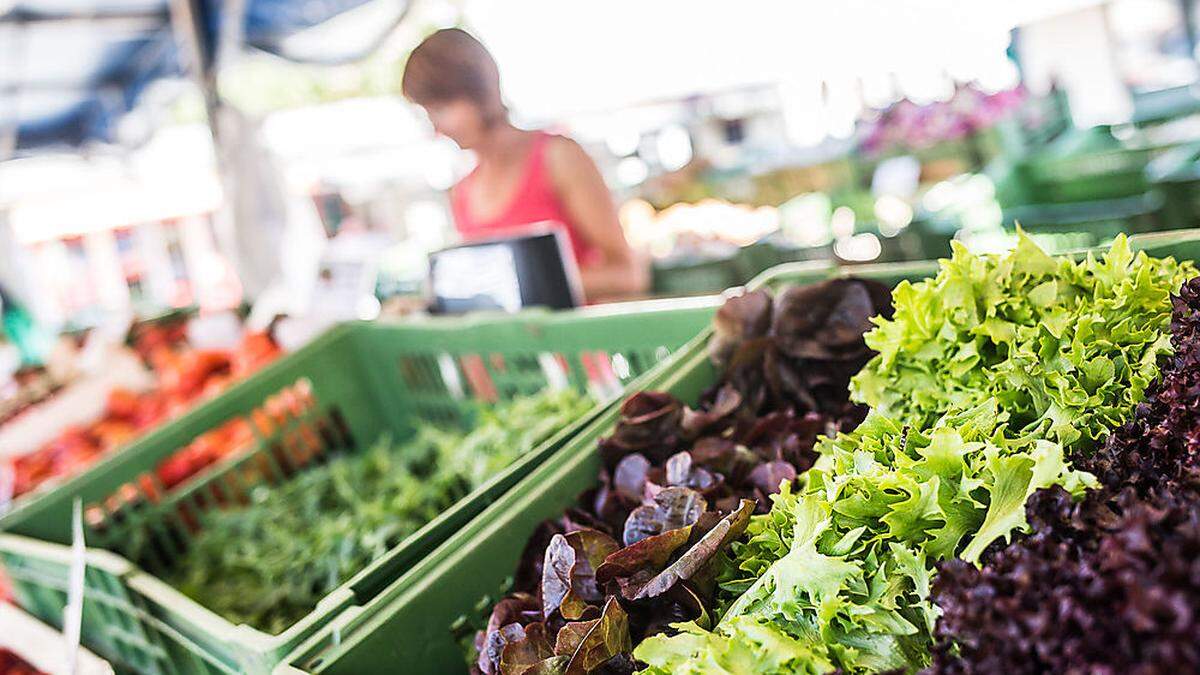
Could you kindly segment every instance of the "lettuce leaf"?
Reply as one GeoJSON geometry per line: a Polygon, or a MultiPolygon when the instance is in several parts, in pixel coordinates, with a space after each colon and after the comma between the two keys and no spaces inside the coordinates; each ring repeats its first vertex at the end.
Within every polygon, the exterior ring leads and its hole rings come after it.
{"type": "Polygon", "coordinates": [[[1080,261],[1049,257],[1022,233],[1014,250],[999,256],[976,256],[958,244],[935,278],[913,284],[902,282],[893,293],[895,313],[891,319],[877,319],[865,342],[878,353],[851,383],[852,398],[905,423],[924,428],[947,411],[969,408],[986,399],[995,399],[1009,416],[1009,425],[1014,435],[1030,435],[1058,442],[1069,450],[1090,449],[1114,426],[1126,419],[1157,373],[1159,358],[1169,354],[1170,295],[1197,272],[1192,265],[1132,252],[1126,239],[1120,236],[1101,260],[1089,255],[1080,261]]]}
{"type": "Polygon", "coordinates": [[[637,658],[649,667],[642,672],[654,675],[787,675],[791,674],[814,675],[832,670],[833,665],[823,654],[823,647],[811,640],[797,639],[772,626],[747,617],[736,617],[719,632],[709,632],[692,623],[677,625],[681,632],[669,638],[663,635],[652,636],[643,641],[636,650],[637,658]]]}
{"type": "Polygon", "coordinates": [[[732,599],[711,637],[683,627],[680,636],[652,638],[635,650],[635,657],[651,666],[650,672],[702,672],[723,657],[713,650],[746,643],[786,645],[787,659],[775,654],[754,669],[728,672],[772,673],[776,667],[821,673],[834,667],[850,672],[870,672],[923,665],[938,612],[928,599],[934,562],[956,556],[973,560],[993,542],[1025,527],[1024,502],[1038,488],[1059,483],[1078,493],[1094,482],[1090,475],[1068,469],[1060,444],[1006,435],[1007,419],[995,400],[986,400],[970,410],[945,416],[925,432],[906,426],[880,413],[872,413],[857,430],[819,443],[820,460],[806,475],[806,487],[796,492],[786,488],[775,496],[771,513],[752,519],[745,541],[734,545],[734,558],[722,576],[722,588],[732,599]],[[771,637],[749,638],[746,631],[769,632],[771,637]]]}
{"type": "Polygon", "coordinates": [[[751,519],[745,540],[735,544],[721,574],[716,627],[707,633],[692,625],[677,625],[678,636],[648,639],[634,653],[653,673],[729,672],[748,673],[911,670],[926,665],[939,611],[929,598],[936,563],[952,558],[976,564],[987,549],[1027,528],[1025,502],[1039,489],[1059,485],[1076,497],[1097,482],[1090,474],[1069,468],[1065,453],[1089,453],[1109,431],[1129,417],[1158,372],[1159,363],[1170,351],[1171,294],[1197,272],[1191,264],[1134,253],[1122,236],[1101,260],[1090,256],[1078,261],[1048,256],[1022,234],[1014,251],[998,256],[976,256],[957,246],[934,280],[900,284],[893,292],[894,317],[876,318],[865,342],[877,353],[851,382],[852,398],[873,408],[858,430],[818,442],[816,464],[801,477],[803,488],[774,494],[771,512],[751,519]],[[730,660],[746,649],[758,654],[758,661],[730,660]]]}

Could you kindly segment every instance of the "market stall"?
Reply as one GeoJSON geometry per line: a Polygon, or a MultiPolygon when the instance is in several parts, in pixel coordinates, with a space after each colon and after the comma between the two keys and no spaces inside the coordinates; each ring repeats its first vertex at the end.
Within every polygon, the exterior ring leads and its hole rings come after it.
{"type": "Polygon", "coordinates": [[[1140,0],[985,3],[857,1],[830,7],[604,3],[323,0],[51,2],[0,4],[0,675],[114,673],[157,675],[362,675],[392,673],[499,675],[1200,673],[1200,196],[1200,134],[1193,2],[1140,0]]]}

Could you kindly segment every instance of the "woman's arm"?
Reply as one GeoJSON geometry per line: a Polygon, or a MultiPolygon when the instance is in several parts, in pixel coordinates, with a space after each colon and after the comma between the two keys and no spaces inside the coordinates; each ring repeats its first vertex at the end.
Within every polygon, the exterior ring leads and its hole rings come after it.
{"type": "Polygon", "coordinates": [[[589,301],[637,294],[647,291],[650,281],[648,265],[635,254],[625,238],[612,197],[595,164],[578,143],[568,138],[553,137],[547,149],[547,167],[556,192],[579,231],[579,235],[601,252],[603,260],[581,271],[584,290],[589,301]]]}

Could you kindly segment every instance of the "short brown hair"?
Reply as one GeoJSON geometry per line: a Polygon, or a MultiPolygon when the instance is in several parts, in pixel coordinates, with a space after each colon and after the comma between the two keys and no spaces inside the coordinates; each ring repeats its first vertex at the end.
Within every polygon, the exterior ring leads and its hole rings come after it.
{"type": "Polygon", "coordinates": [[[427,37],[409,55],[401,81],[401,91],[406,98],[418,104],[425,105],[466,99],[474,103],[485,111],[502,109],[498,68],[490,52],[475,38],[461,29],[453,28],[439,30],[427,37]]]}

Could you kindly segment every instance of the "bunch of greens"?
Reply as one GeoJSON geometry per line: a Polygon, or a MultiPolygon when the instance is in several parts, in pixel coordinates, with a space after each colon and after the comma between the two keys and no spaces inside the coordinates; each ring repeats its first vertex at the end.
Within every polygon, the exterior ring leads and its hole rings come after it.
{"type": "Polygon", "coordinates": [[[941,568],[932,594],[943,612],[936,631],[940,643],[934,665],[937,673],[1148,672],[1200,672],[1200,499],[1200,278],[1186,283],[1176,301],[1171,329],[1175,351],[1132,421],[1113,432],[1098,452],[1077,458],[1076,465],[1094,473],[1103,486],[1076,503],[1058,488],[1038,492],[1027,506],[1033,533],[985,556],[982,569],[953,560],[941,568]]]}
{"type": "Polygon", "coordinates": [[[986,401],[968,411],[947,416],[922,433],[874,412],[856,431],[819,442],[820,460],[806,473],[807,485],[798,492],[786,490],[776,496],[769,515],[754,518],[747,530],[748,540],[734,545],[735,563],[722,578],[722,588],[735,598],[712,633],[685,623],[679,636],[647,638],[633,654],[654,673],[742,672],[747,673],[824,672],[837,667],[847,672],[870,672],[923,665],[938,612],[928,600],[933,562],[958,555],[974,560],[989,544],[1024,526],[1024,500],[1037,489],[1058,483],[1080,493],[1091,477],[1067,469],[1061,445],[1043,440],[1006,438],[1004,431],[1007,420],[994,401],[986,401]],[[746,659],[745,647],[730,651],[728,645],[763,645],[748,653],[770,656],[746,659]]]}
{"type": "Polygon", "coordinates": [[[1089,255],[1081,261],[1049,257],[1022,233],[1014,250],[1001,256],[976,256],[958,244],[936,278],[913,284],[902,282],[894,291],[895,318],[878,322],[865,340],[878,354],[852,382],[852,397],[893,418],[922,428],[949,411],[966,409],[988,399],[997,400],[1014,435],[1027,434],[1060,442],[1070,450],[1090,448],[1128,417],[1157,372],[1159,358],[1169,353],[1170,294],[1196,272],[1192,265],[1133,253],[1123,236],[1101,260],[1089,255]]]}
{"type": "Polygon", "coordinates": [[[818,458],[799,491],[778,494],[770,514],[754,517],[722,576],[722,617],[712,632],[695,623],[677,625],[679,635],[646,639],[634,652],[651,673],[873,672],[920,667],[927,662],[938,611],[929,598],[936,562],[955,559],[977,564],[986,549],[1027,528],[1024,502],[1039,489],[1057,486],[1076,496],[1096,482],[1092,475],[1067,468],[1065,451],[1087,453],[1140,402],[1170,347],[1170,294],[1195,272],[1191,265],[1134,254],[1122,237],[1100,261],[1090,256],[1081,261],[1050,258],[1022,235],[1015,250],[1002,256],[975,256],[958,246],[934,280],[900,285],[894,292],[895,318],[878,320],[865,341],[879,353],[852,382],[852,397],[873,407],[860,429],[817,444],[818,458]]]}
{"type": "Polygon", "coordinates": [[[255,490],[248,506],[210,512],[204,519],[202,531],[171,573],[174,586],[234,623],[244,623],[275,634],[311,611],[321,598],[528,451],[585,413],[593,404],[587,396],[568,390],[526,397],[481,412],[471,433],[424,426],[411,440],[397,444],[385,438],[359,454],[342,456],[303,472],[284,483],[255,490]]]}

